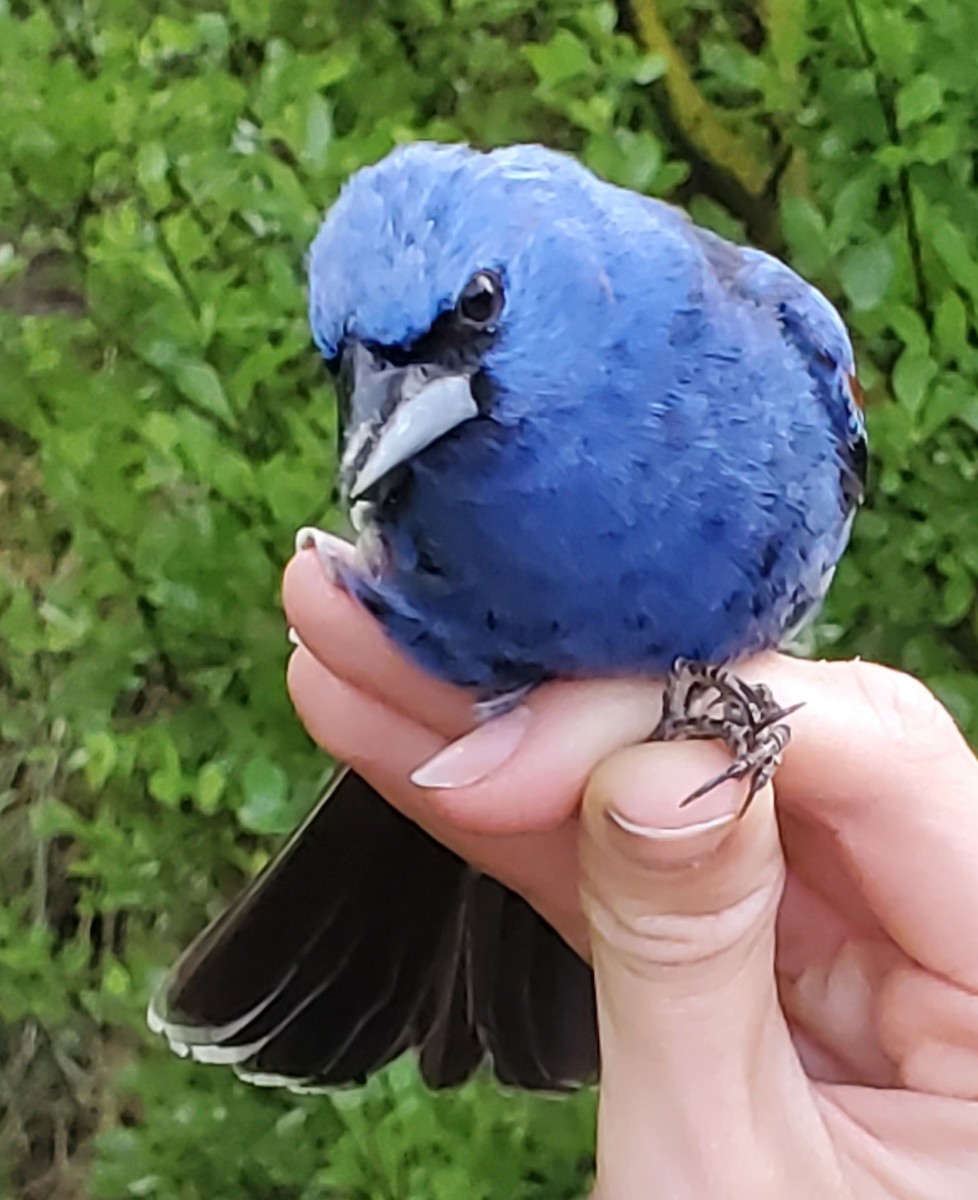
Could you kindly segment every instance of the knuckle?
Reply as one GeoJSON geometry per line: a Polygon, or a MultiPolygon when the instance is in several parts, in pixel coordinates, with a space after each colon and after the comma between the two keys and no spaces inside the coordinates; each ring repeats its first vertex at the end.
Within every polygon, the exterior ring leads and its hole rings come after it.
{"type": "Polygon", "coordinates": [[[948,712],[928,687],[912,676],[878,664],[863,662],[847,663],[856,698],[870,710],[884,737],[905,745],[915,746],[925,751],[946,744],[948,737],[956,735],[956,725],[948,712]]]}

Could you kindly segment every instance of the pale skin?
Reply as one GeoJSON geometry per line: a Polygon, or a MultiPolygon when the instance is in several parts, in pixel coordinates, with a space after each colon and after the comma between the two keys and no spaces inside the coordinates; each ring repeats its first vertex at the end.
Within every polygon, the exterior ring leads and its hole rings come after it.
{"type": "Polygon", "coordinates": [[[598,1122],[596,1200],[973,1200],[978,1193],[978,763],[949,716],[922,684],[885,668],[863,663],[816,663],[771,654],[740,666],[744,678],[765,680],[781,704],[806,703],[792,719],[793,739],[775,780],[737,820],[746,785],[731,781],[685,809],[678,801],[729,762],[727,751],[712,743],[641,744],[657,721],[662,687],[644,680],[549,684],[528,695],[507,734],[458,743],[443,774],[484,777],[466,786],[423,788],[410,782],[411,773],[473,727],[471,697],[422,673],[395,650],[376,623],[327,578],[315,550],[306,548],[288,564],[284,585],[285,610],[302,643],[288,664],[289,693],[310,735],[446,844],[526,897],[596,968],[603,1063],[598,1122]]]}

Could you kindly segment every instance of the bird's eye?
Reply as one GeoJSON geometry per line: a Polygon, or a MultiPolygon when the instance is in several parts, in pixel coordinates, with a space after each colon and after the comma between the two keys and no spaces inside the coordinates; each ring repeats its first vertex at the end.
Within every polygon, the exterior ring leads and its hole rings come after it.
{"type": "Polygon", "coordinates": [[[504,300],[502,281],[493,270],[480,270],[469,280],[458,299],[456,310],[461,320],[466,324],[478,329],[487,329],[497,321],[502,311],[504,300]]]}

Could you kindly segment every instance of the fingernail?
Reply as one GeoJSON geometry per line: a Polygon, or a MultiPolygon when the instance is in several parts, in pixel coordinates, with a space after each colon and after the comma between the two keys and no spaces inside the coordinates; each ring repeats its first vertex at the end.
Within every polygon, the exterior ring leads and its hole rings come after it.
{"type": "Polygon", "coordinates": [[[738,826],[745,788],[743,781],[729,779],[712,789],[693,805],[683,808],[680,800],[706,778],[712,778],[728,757],[727,752],[709,743],[669,742],[630,748],[618,753],[599,767],[590,784],[618,838],[624,835],[637,848],[640,843],[666,863],[699,857],[712,851],[738,826]]]}
{"type": "Polygon", "coordinates": [[[639,838],[645,838],[651,841],[681,841],[686,838],[693,838],[704,833],[712,833],[717,829],[730,829],[737,825],[737,814],[733,811],[718,817],[710,817],[708,821],[697,821],[693,824],[668,828],[655,827],[633,821],[615,808],[607,808],[607,814],[618,827],[639,838]]]}
{"type": "Polygon", "coordinates": [[[299,529],[295,537],[295,549],[296,553],[311,549],[315,549],[318,560],[328,583],[333,584],[337,582],[338,576],[336,562],[352,563],[355,553],[354,547],[344,540],[315,527],[307,526],[299,529]]]}
{"type": "Polygon", "coordinates": [[[669,858],[675,853],[677,858],[687,859],[700,857],[719,849],[738,822],[736,812],[685,826],[673,828],[654,827],[636,823],[613,807],[604,810],[609,820],[625,833],[654,845],[659,853],[669,858]]]}
{"type": "Polygon", "coordinates": [[[446,747],[412,773],[411,782],[421,788],[449,790],[477,783],[501,767],[515,753],[525,734],[532,717],[532,711],[525,706],[519,706],[508,713],[479,727],[446,747]]]}

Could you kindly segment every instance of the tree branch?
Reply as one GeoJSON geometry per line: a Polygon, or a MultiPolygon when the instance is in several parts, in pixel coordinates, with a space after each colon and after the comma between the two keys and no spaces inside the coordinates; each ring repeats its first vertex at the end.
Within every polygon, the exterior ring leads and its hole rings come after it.
{"type": "Polygon", "coordinates": [[[729,174],[744,191],[755,197],[763,194],[769,172],[747,143],[720,120],[693,80],[690,70],[665,28],[654,0],[630,0],[640,40],[648,50],[662,58],[666,66],[664,81],[673,116],[679,129],[701,155],[729,174]]]}

